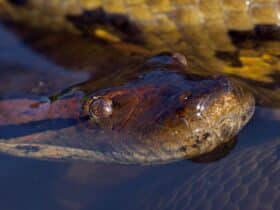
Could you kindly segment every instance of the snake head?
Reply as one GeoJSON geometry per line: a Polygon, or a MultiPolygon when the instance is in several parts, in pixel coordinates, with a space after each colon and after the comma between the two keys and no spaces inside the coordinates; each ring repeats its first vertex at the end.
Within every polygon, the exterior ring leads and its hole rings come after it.
{"type": "MultiPolygon", "coordinates": [[[[89,95],[84,104],[84,110],[90,117],[92,122],[98,124],[101,129],[112,131],[117,135],[122,135],[123,139],[130,139],[134,139],[131,144],[139,146],[144,144],[148,148],[156,148],[164,154],[167,153],[176,159],[183,156],[192,157],[211,151],[218,146],[231,140],[250,119],[254,111],[254,97],[248,92],[236,81],[224,76],[217,76],[204,78],[180,73],[184,71],[185,65],[180,64],[183,62],[172,63],[174,58],[168,60],[165,56],[164,61],[167,62],[160,65],[156,65],[152,63],[154,69],[140,78],[123,85],[96,91],[89,95]]],[[[125,140],[121,141],[125,144],[125,140]]]]}

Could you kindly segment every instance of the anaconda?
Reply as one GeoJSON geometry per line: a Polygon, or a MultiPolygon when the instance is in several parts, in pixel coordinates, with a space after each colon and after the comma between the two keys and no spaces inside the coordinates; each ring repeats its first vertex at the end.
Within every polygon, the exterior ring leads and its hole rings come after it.
{"type": "Polygon", "coordinates": [[[196,76],[179,74],[187,66],[177,54],[173,56],[165,55],[153,57],[146,62],[143,68],[153,70],[143,75],[140,79],[118,86],[93,91],[89,94],[76,90],[61,96],[53,102],[47,102],[29,99],[16,99],[4,100],[0,102],[2,135],[0,145],[0,151],[20,156],[50,159],[76,159],[106,162],[131,163],[159,163],[186,158],[192,158],[209,152],[231,140],[248,121],[254,112],[254,101],[253,96],[234,81],[222,76],[215,78],[200,78],[196,76]],[[20,130],[29,127],[33,128],[28,135],[23,133],[19,136],[11,134],[4,135],[3,130],[8,129],[20,130]]]}
{"type": "MultiPolygon", "coordinates": [[[[191,2],[179,1],[166,1],[147,1],[135,3],[126,0],[123,8],[125,12],[118,10],[120,5],[109,7],[115,4],[106,4],[109,2],[90,1],[90,6],[83,1],[67,1],[62,4],[58,1],[43,4],[36,1],[1,1],[2,8],[1,13],[7,19],[32,25],[67,30],[77,33],[82,33],[90,37],[94,36],[114,42],[127,42],[139,47],[140,45],[151,53],[166,51],[178,51],[188,55],[189,59],[205,70],[207,62],[207,70],[214,69],[218,72],[236,74],[254,80],[259,80],[266,84],[274,81],[274,77],[266,76],[279,70],[278,48],[270,46],[279,44],[278,29],[278,1],[270,1],[265,3],[257,1],[241,1],[236,4],[232,1],[216,1],[210,5],[205,1],[195,1],[191,2]],[[152,13],[145,21],[137,19],[137,11],[131,8],[149,8],[148,12],[152,13]],[[239,20],[232,17],[240,17],[239,23],[226,24],[239,20]],[[267,11],[271,11],[271,15],[267,15],[267,11]],[[246,19],[246,24],[240,24],[246,19]],[[47,21],[43,21],[45,16],[47,21]],[[236,37],[241,38],[236,41],[236,37]],[[156,23],[157,27],[152,23],[156,23]]],[[[109,107],[109,113],[102,113],[101,116],[109,114],[110,117],[111,95],[108,100],[98,101],[99,97],[93,97],[89,104],[93,104],[95,110],[91,111],[85,102],[85,108],[96,121],[99,117],[94,112],[100,112],[100,103],[109,107]]],[[[116,128],[107,123],[105,118],[105,127],[116,128]]],[[[146,13],[140,12],[139,18],[144,18],[146,13]]],[[[178,151],[182,152],[187,148],[181,147],[178,151]]],[[[129,111],[127,119],[132,119],[129,111]]],[[[31,151],[36,151],[36,147],[31,147],[31,151]]],[[[127,92],[122,90],[118,96],[127,92]]],[[[152,87],[148,95],[156,88],[152,87]]],[[[251,113],[251,109],[246,109],[247,113],[251,113]]],[[[133,89],[134,93],[138,94],[138,90],[133,89]]],[[[185,72],[184,68],[179,70],[185,72]]],[[[120,129],[127,124],[123,124],[120,129]]]]}

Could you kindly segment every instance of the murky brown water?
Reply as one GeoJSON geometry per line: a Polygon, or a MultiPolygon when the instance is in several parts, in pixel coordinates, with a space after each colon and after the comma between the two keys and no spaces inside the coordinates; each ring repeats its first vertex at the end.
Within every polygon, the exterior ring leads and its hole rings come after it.
{"type": "MultiPolygon", "coordinates": [[[[280,109],[275,105],[279,101],[275,100],[274,108],[269,108],[267,101],[265,106],[258,106],[255,115],[248,125],[243,129],[238,137],[238,142],[233,151],[221,160],[206,164],[193,163],[189,161],[182,161],[171,164],[152,166],[130,166],[73,162],[54,162],[20,158],[4,155],[0,156],[1,167],[0,174],[0,208],[5,210],[16,209],[83,209],[214,209],[278,209],[280,205],[280,149],[279,144],[280,130],[279,117],[280,109]]],[[[93,77],[101,77],[115,70],[127,65],[129,55],[121,54],[123,59],[116,59],[117,51],[109,54],[111,63],[103,61],[109,58],[101,53],[96,53],[97,49],[84,50],[76,60],[71,56],[77,54],[74,47],[68,48],[61,43],[61,50],[73,59],[61,59],[53,60],[38,54],[31,50],[10,33],[1,28],[0,33],[0,99],[15,97],[30,97],[55,93],[60,90],[73,84],[81,82],[93,77]],[[102,56],[93,59],[100,62],[93,65],[89,62],[80,62],[85,55],[89,56],[93,54],[102,56]],[[101,73],[96,70],[101,68],[105,70],[101,73]]],[[[49,51],[52,57],[58,58],[60,54],[50,47],[49,51]]],[[[49,39],[42,41],[40,46],[47,45],[49,39]]],[[[98,48],[101,52],[108,47],[98,48]]],[[[141,60],[136,56],[133,62],[141,60]]]]}

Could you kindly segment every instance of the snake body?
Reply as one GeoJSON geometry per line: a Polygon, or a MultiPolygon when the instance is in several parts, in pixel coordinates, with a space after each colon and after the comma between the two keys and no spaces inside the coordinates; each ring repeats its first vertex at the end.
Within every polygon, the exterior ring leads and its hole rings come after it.
{"type": "Polygon", "coordinates": [[[136,44],[153,52],[172,51],[180,52],[186,55],[191,55],[198,64],[220,72],[232,74],[267,83],[274,81],[271,72],[279,72],[279,42],[280,4],[278,0],[200,0],[122,0],[118,1],[110,0],[69,0],[65,1],[55,0],[48,1],[26,0],[17,1],[11,0],[1,0],[0,5],[0,16],[30,25],[51,28],[58,30],[66,30],[76,33],[81,33],[101,38],[115,42],[123,41],[136,44]]]}
{"type": "Polygon", "coordinates": [[[13,130],[15,134],[2,135],[0,131],[0,151],[19,156],[46,159],[76,159],[103,162],[133,163],[150,164],[167,162],[185,158],[193,158],[209,152],[232,140],[251,117],[254,111],[254,100],[252,95],[233,81],[225,77],[211,78],[199,78],[177,74],[187,67],[177,59],[178,55],[164,55],[154,57],[147,61],[143,68],[151,68],[152,71],[137,79],[123,85],[93,91],[83,97],[75,94],[69,98],[65,96],[53,102],[40,102],[40,100],[14,99],[0,101],[0,128],[4,131],[9,128],[13,130]],[[29,129],[30,125],[33,130],[21,135],[16,134],[19,130],[29,129]]]}

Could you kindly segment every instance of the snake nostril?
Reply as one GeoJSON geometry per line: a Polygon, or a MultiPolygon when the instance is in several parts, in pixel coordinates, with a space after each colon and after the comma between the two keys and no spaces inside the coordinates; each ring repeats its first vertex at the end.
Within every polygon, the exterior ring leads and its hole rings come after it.
{"type": "Polygon", "coordinates": [[[192,94],[191,91],[186,91],[184,92],[179,96],[181,101],[185,101],[191,98],[192,94]]]}
{"type": "Polygon", "coordinates": [[[99,98],[93,101],[92,102],[89,107],[89,111],[90,117],[94,118],[95,119],[99,119],[106,118],[112,115],[113,111],[112,102],[111,100],[102,98],[99,98]]]}
{"type": "Polygon", "coordinates": [[[203,134],[202,137],[203,140],[206,140],[212,135],[208,132],[207,132],[203,134]]]}

